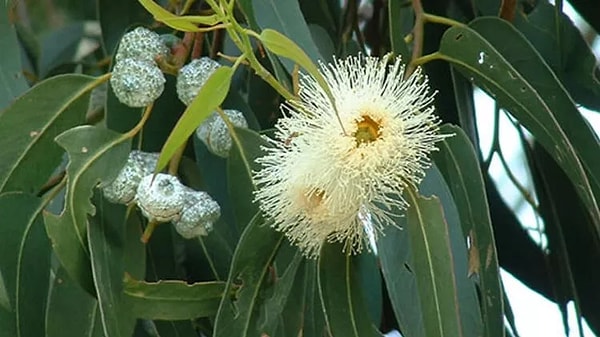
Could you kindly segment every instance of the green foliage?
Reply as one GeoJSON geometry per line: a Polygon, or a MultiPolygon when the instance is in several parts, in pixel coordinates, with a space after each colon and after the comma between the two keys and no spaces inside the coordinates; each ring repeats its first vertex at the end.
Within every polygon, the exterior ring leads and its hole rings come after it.
{"type": "MultiPolygon", "coordinates": [[[[0,1],[0,148],[0,330],[3,336],[137,336],[229,336],[312,337],[380,336],[396,328],[406,337],[463,336],[503,337],[518,333],[500,276],[500,266],[559,306],[568,331],[567,304],[573,300],[578,321],[585,320],[596,334],[600,333],[600,268],[600,142],[579,107],[600,110],[600,71],[588,38],[598,32],[581,32],[560,8],[545,1],[517,2],[495,0],[461,1],[414,0],[410,1],[210,0],[205,1],[89,0],[78,2],[55,0],[42,10],[31,1],[0,1]],[[297,106],[299,77],[312,76],[332,101],[334,97],[318,64],[360,53],[381,57],[389,52],[401,57],[409,72],[421,65],[433,89],[439,92],[434,106],[441,120],[440,134],[451,135],[440,141],[422,183],[403,189],[408,208],[378,235],[376,244],[357,255],[341,243],[325,243],[317,259],[307,258],[284,234],[273,229],[273,219],[262,212],[254,193],[262,187],[252,177],[261,167],[260,158],[273,149],[274,124],[288,111],[279,105],[297,106]],[[103,195],[103,188],[116,179],[133,149],[160,153],[152,170],[176,175],[183,185],[207,192],[220,206],[220,216],[207,235],[184,239],[171,224],[149,223],[134,200],[125,206],[111,203],[103,195]],[[166,76],[165,89],[155,103],[144,109],[124,106],[107,83],[121,35],[140,25],[164,35],[172,55],[152,61],[166,76]],[[544,226],[545,243],[534,242],[517,216],[518,212],[498,196],[505,186],[494,184],[489,168],[493,158],[506,159],[500,148],[499,115],[505,113],[518,131],[530,184],[518,181],[508,166],[503,168],[544,226]],[[212,154],[194,132],[213,112],[236,108],[245,115],[249,128],[238,127],[225,120],[231,147],[227,159],[212,154]],[[178,69],[201,55],[217,59],[222,66],[211,74],[188,107],[179,101],[176,86],[178,69]],[[478,126],[474,102],[475,88],[480,88],[494,100],[494,130],[478,126]],[[483,155],[478,134],[493,133],[492,154],[483,155]]],[[[571,1],[577,11],[598,30],[597,13],[586,1],[571,1]]],[[[290,145],[300,135],[290,135],[290,145]]]]}

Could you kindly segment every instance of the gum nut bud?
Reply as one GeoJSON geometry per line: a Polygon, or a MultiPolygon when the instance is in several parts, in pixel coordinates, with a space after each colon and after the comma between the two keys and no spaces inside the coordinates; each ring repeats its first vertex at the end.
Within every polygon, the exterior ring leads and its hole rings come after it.
{"type": "Polygon", "coordinates": [[[178,96],[179,98],[187,107],[197,95],[200,89],[215,70],[220,67],[219,63],[207,57],[201,57],[203,58],[193,60],[179,70],[176,87],[178,96]]]}
{"type": "Polygon", "coordinates": [[[130,153],[127,161],[119,173],[115,180],[101,188],[108,201],[115,203],[128,204],[133,200],[136,194],[138,186],[142,178],[152,173],[158,159],[158,153],[148,153],[136,150],[130,151],[130,153]]]}
{"type": "Polygon", "coordinates": [[[136,197],[137,203],[142,213],[149,221],[166,222],[172,221],[178,219],[183,208],[184,204],[184,196],[185,194],[184,187],[175,176],[159,173],[155,176],[152,174],[143,177],[138,187],[136,197]]]}
{"type": "Polygon", "coordinates": [[[155,63],[147,61],[128,58],[120,61],[114,66],[110,82],[116,97],[124,104],[131,107],[144,107],[150,104],[158,98],[162,93],[164,89],[165,77],[155,63]]]}
{"type": "Polygon", "coordinates": [[[115,58],[116,62],[120,62],[125,59],[130,58],[154,62],[156,58],[165,57],[169,54],[169,49],[164,42],[160,35],[143,27],[138,27],[122,36],[115,58]]]}
{"type": "Polygon", "coordinates": [[[176,230],[181,236],[188,239],[199,236],[206,236],[212,229],[214,223],[220,218],[220,208],[217,202],[211,198],[209,194],[203,191],[195,191],[189,188],[186,188],[185,201],[180,219],[173,222],[176,230]]]}
{"type": "MultiPolygon", "coordinates": [[[[225,122],[217,112],[214,112],[197,128],[196,133],[197,137],[204,142],[208,149],[213,153],[224,158],[228,157],[232,144],[231,136],[225,122]]],[[[247,128],[248,126],[246,119],[240,111],[231,109],[225,109],[224,113],[232,124],[237,127],[247,128]]]]}
{"type": "Polygon", "coordinates": [[[153,173],[156,166],[158,162],[159,153],[150,153],[137,150],[133,150],[130,154],[130,158],[132,158],[142,169],[144,173],[142,177],[153,173]]]}

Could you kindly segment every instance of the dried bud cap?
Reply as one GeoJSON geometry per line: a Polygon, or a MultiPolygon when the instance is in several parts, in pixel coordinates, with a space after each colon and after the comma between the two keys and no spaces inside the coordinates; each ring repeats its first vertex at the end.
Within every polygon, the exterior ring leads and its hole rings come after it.
{"type": "Polygon", "coordinates": [[[165,57],[170,53],[162,38],[158,34],[143,27],[137,27],[137,28],[125,34],[120,41],[115,58],[117,63],[129,58],[154,62],[157,57],[165,57]]]}
{"type": "Polygon", "coordinates": [[[101,188],[106,199],[113,203],[128,204],[133,200],[136,194],[138,186],[143,177],[152,173],[158,159],[158,153],[148,153],[134,150],[130,153],[126,163],[116,178],[109,184],[101,188]]]}
{"type": "Polygon", "coordinates": [[[212,199],[208,193],[201,191],[196,191],[186,187],[185,202],[180,219],[173,222],[176,230],[183,237],[189,239],[194,237],[207,235],[212,229],[214,223],[220,218],[220,208],[217,202],[212,199]]]}
{"type": "Polygon", "coordinates": [[[144,107],[150,104],[160,96],[164,89],[165,78],[161,71],[154,62],[139,60],[128,58],[116,63],[113,70],[110,82],[116,97],[118,98],[120,102],[131,107],[144,107]]]}
{"type": "Polygon", "coordinates": [[[185,191],[184,187],[175,176],[159,173],[155,176],[149,174],[142,179],[137,190],[136,199],[139,207],[143,214],[149,221],[166,222],[172,221],[178,219],[183,208],[185,191]]]}
{"type": "MultiPolygon", "coordinates": [[[[212,153],[225,158],[228,157],[232,142],[226,123],[217,112],[214,112],[197,128],[196,133],[197,137],[203,142],[212,153]]],[[[247,121],[241,112],[237,110],[227,109],[223,111],[234,126],[246,128],[248,127],[247,121]]]]}
{"type": "Polygon", "coordinates": [[[196,96],[201,88],[213,72],[220,67],[219,63],[207,57],[201,57],[203,58],[192,60],[191,62],[180,69],[178,74],[176,87],[179,99],[186,105],[189,105],[196,96]]]}

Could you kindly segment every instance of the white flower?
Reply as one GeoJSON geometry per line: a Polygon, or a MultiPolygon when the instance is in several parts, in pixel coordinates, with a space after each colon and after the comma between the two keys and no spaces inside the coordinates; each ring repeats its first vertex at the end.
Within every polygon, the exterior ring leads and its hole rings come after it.
{"type": "Polygon", "coordinates": [[[380,58],[358,56],[336,61],[327,66],[321,65],[321,71],[333,96],[335,109],[328,96],[312,76],[301,77],[299,100],[283,107],[284,117],[277,122],[275,137],[265,156],[257,160],[263,168],[253,174],[259,188],[255,195],[263,212],[274,220],[274,229],[281,231],[308,256],[317,257],[324,240],[345,242],[345,248],[355,253],[360,252],[367,239],[365,225],[361,219],[371,218],[375,240],[385,226],[395,225],[392,216],[399,216],[408,205],[401,196],[404,188],[410,185],[417,187],[424,175],[424,170],[430,166],[429,153],[436,150],[435,143],[447,136],[437,134],[439,122],[434,114],[433,97],[426,78],[419,69],[404,80],[404,67],[399,60],[388,66],[390,55],[380,58]]]}

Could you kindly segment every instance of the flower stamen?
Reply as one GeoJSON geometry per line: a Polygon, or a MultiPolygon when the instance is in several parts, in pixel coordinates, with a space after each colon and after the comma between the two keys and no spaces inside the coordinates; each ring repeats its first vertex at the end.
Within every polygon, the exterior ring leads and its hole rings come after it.
{"type": "Polygon", "coordinates": [[[377,140],[380,136],[380,123],[374,120],[368,115],[363,115],[360,120],[356,121],[357,126],[356,130],[353,134],[356,140],[358,146],[363,143],[369,143],[377,140]]]}

